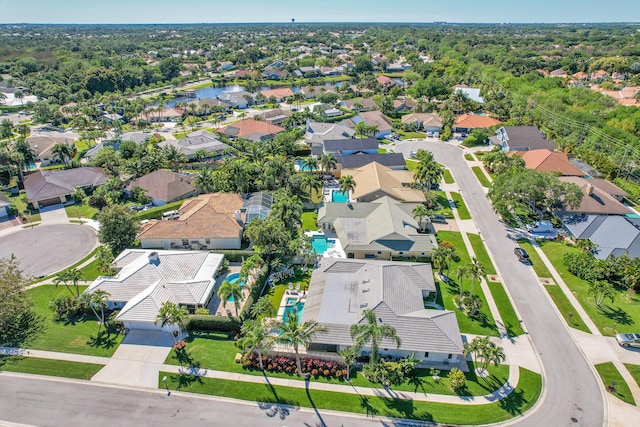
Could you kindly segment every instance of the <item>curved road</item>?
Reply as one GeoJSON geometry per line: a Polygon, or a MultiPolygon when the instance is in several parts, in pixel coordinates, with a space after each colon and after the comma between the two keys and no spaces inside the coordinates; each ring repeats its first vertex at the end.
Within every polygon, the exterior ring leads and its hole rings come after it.
{"type": "Polygon", "coordinates": [[[598,427],[606,424],[603,392],[592,368],[578,347],[573,337],[549,300],[530,267],[518,262],[513,252],[516,243],[508,237],[504,226],[500,222],[476,177],[464,160],[462,150],[450,144],[439,142],[422,141],[407,143],[399,143],[396,147],[396,152],[402,152],[407,159],[410,152],[423,148],[433,152],[435,159],[450,168],[457,185],[461,190],[465,202],[496,264],[498,271],[509,291],[537,350],[545,370],[543,400],[530,416],[517,422],[517,426],[589,426],[598,427]]]}

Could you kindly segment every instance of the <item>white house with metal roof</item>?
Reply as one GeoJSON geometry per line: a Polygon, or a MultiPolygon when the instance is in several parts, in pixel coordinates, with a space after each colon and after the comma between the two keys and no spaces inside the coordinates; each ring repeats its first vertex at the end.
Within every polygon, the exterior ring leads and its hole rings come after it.
{"type": "MultiPolygon", "coordinates": [[[[427,363],[447,363],[454,365],[465,360],[462,353],[464,348],[455,313],[447,310],[432,309],[428,301],[435,300],[437,292],[430,263],[405,263],[382,261],[322,258],[312,274],[301,321],[316,321],[325,326],[326,331],[317,335],[307,350],[315,352],[336,352],[354,344],[350,332],[351,325],[367,322],[363,315],[365,309],[373,310],[378,322],[393,326],[402,343],[398,349],[394,341],[385,339],[380,346],[380,357],[407,357],[414,353],[417,359],[427,363]]],[[[369,351],[365,346],[361,354],[367,356],[369,351]]]]}
{"type": "Polygon", "coordinates": [[[199,307],[207,306],[214,292],[216,275],[225,255],[198,251],[186,251],[127,249],[114,260],[116,275],[107,277],[98,277],[84,293],[91,293],[97,290],[107,291],[109,309],[121,309],[116,319],[123,322],[125,327],[129,329],[161,330],[171,332],[169,326],[162,327],[155,322],[161,306],[168,301],[192,311],[199,307]]]}

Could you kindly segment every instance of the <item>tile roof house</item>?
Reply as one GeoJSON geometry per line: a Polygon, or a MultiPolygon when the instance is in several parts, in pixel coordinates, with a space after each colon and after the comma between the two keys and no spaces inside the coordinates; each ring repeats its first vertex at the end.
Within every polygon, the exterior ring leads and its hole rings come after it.
{"type": "Polygon", "coordinates": [[[258,117],[262,120],[274,125],[281,125],[287,117],[291,115],[291,110],[285,110],[278,108],[261,113],[258,117]]]}
{"type": "Polygon", "coordinates": [[[356,185],[350,198],[359,202],[370,202],[375,200],[384,196],[388,196],[401,202],[417,203],[421,203],[426,200],[424,194],[421,190],[409,187],[409,184],[413,182],[414,176],[413,172],[406,170],[393,170],[390,168],[374,162],[358,168],[352,169],[343,169],[341,174],[342,176],[351,175],[356,183],[356,185]]]}
{"type": "Polygon", "coordinates": [[[268,99],[272,96],[276,98],[276,102],[281,102],[288,97],[293,96],[294,92],[290,88],[286,87],[284,88],[280,88],[264,90],[260,92],[263,96],[268,99]]]}
{"type": "Polygon", "coordinates": [[[551,151],[555,151],[555,142],[549,139],[545,139],[539,129],[535,126],[504,126],[496,131],[496,135],[497,139],[490,140],[501,147],[503,151],[524,151],[546,149],[551,151]]]}
{"type": "Polygon", "coordinates": [[[360,99],[350,99],[342,100],[338,105],[349,110],[358,112],[363,111],[369,111],[377,109],[377,105],[372,98],[362,98],[360,99]]]}
{"type": "Polygon", "coordinates": [[[206,158],[214,158],[219,159],[225,149],[229,148],[228,145],[220,141],[216,135],[210,132],[202,130],[198,130],[190,133],[185,137],[178,140],[174,140],[168,139],[158,144],[159,146],[164,147],[171,145],[173,146],[189,160],[193,158],[195,153],[202,151],[206,152],[206,158]]]}
{"type": "Polygon", "coordinates": [[[403,116],[401,120],[403,125],[409,124],[413,125],[413,126],[416,131],[421,130],[435,132],[439,132],[442,130],[443,124],[442,118],[436,113],[412,113],[403,116]]]}
{"type": "Polygon", "coordinates": [[[143,249],[156,248],[172,249],[187,247],[213,249],[240,249],[245,217],[242,209],[244,201],[242,195],[229,193],[205,194],[185,201],[178,210],[177,218],[169,220],[152,220],[142,226],[138,234],[143,249]]]}
{"type": "Polygon", "coordinates": [[[596,245],[596,249],[593,252],[597,259],[606,259],[611,256],[616,257],[626,254],[633,258],[640,257],[640,226],[636,220],[617,215],[595,215],[573,214],[567,213],[559,216],[563,222],[563,226],[577,239],[588,239],[596,245]]]}
{"type": "Polygon", "coordinates": [[[191,312],[200,307],[207,307],[215,289],[215,278],[225,255],[198,251],[158,251],[135,249],[126,249],[114,261],[117,273],[109,277],[98,277],[83,293],[91,293],[97,290],[108,291],[108,305],[110,309],[121,309],[115,320],[123,322],[126,329],[159,330],[171,332],[171,325],[161,326],[156,320],[161,306],[168,301],[187,308],[191,312]]]}
{"type": "Polygon", "coordinates": [[[328,139],[316,144],[312,145],[312,155],[320,156],[322,154],[326,154],[331,153],[335,155],[345,155],[343,156],[359,153],[363,153],[374,154],[378,152],[378,140],[374,138],[343,138],[339,139],[328,139]]]}
{"type": "MultiPolygon", "coordinates": [[[[150,123],[171,122],[177,122],[185,115],[185,111],[183,109],[171,107],[165,107],[160,111],[150,110],[148,114],[148,120],[150,123]]],[[[146,112],[145,114],[139,116],[138,119],[143,119],[147,118],[146,112]]]]}
{"type": "Polygon", "coordinates": [[[386,117],[381,111],[373,111],[361,112],[349,119],[343,121],[340,123],[355,129],[358,123],[363,122],[370,126],[375,126],[378,131],[374,138],[381,139],[388,135],[390,135],[392,131],[392,124],[389,118],[386,117]]]}
{"type": "Polygon", "coordinates": [[[306,127],[306,132],[304,137],[307,144],[311,145],[315,143],[320,143],[327,139],[331,139],[354,138],[355,132],[352,128],[339,124],[315,122],[307,122],[306,127]]]}
{"type": "MultiPolygon", "coordinates": [[[[419,361],[435,363],[447,362],[454,365],[465,360],[462,354],[464,349],[455,313],[447,310],[425,309],[424,300],[435,296],[437,291],[434,283],[430,264],[420,263],[402,263],[367,260],[339,260],[322,257],[311,277],[301,321],[316,321],[325,327],[326,331],[315,336],[307,351],[336,352],[353,345],[350,330],[351,325],[368,322],[363,316],[363,310],[368,309],[373,311],[378,322],[393,326],[401,342],[400,348],[388,338],[381,341],[380,356],[407,357],[413,353],[419,361]]],[[[365,346],[361,354],[365,356],[369,355],[370,349],[365,346]]]]}
{"type": "Polygon", "coordinates": [[[484,128],[488,128],[496,125],[501,124],[501,122],[489,116],[484,116],[469,114],[463,114],[455,118],[454,127],[454,132],[460,132],[466,134],[470,133],[473,129],[484,128]]]}
{"type": "Polygon", "coordinates": [[[99,186],[106,181],[106,177],[103,172],[103,168],[87,167],[83,167],[64,170],[46,170],[34,172],[26,177],[24,182],[24,186],[27,196],[27,201],[36,209],[43,207],[66,202],[75,191],[76,188],[86,189],[99,186]]]}
{"type": "Polygon", "coordinates": [[[510,152],[510,154],[515,154],[519,155],[524,159],[526,168],[544,172],[557,173],[564,176],[577,176],[584,177],[585,173],[570,162],[567,154],[563,152],[553,152],[547,149],[538,149],[534,150],[521,152],[510,152]]]}
{"type": "Polygon", "coordinates": [[[344,169],[353,169],[360,168],[375,162],[376,163],[394,170],[405,170],[406,162],[402,153],[379,153],[371,154],[362,152],[344,156],[342,155],[335,155],[338,164],[336,169],[340,171],[344,169]]]}
{"type": "Polygon", "coordinates": [[[437,244],[433,234],[418,233],[419,225],[410,212],[418,204],[403,204],[387,196],[384,196],[370,203],[362,202],[351,204],[330,202],[323,205],[318,212],[318,223],[323,229],[335,231],[348,258],[366,258],[389,259],[393,257],[428,257],[437,244]]]}
{"type": "Polygon", "coordinates": [[[396,85],[397,83],[395,80],[389,77],[381,75],[376,78],[377,81],[384,87],[392,87],[396,85]]]}
{"type": "Polygon", "coordinates": [[[165,170],[157,170],[129,182],[125,188],[125,192],[129,192],[138,186],[146,191],[146,195],[151,198],[153,204],[158,206],[173,202],[193,196],[196,190],[191,178],[182,174],[165,170]]]}
{"type": "Polygon", "coordinates": [[[632,213],[632,211],[618,200],[615,196],[611,194],[611,186],[618,188],[604,180],[589,179],[573,176],[562,176],[557,179],[566,182],[573,183],[579,186],[584,194],[579,207],[572,209],[566,207],[562,207],[556,210],[561,214],[568,212],[573,213],[601,215],[623,215],[632,213]]]}
{"type": "Polygon", "coordinates": [[[223,92],[217,96],[219,100],[235,108],[243,109],[247,108],[254,103],[254,96],[252,93],[245,91],[234,91],[232,92],[223,92]]]}
{"type": "Polygon", "coordinates": [[[274,125],[264,121],[248,118],[226,126],[218,130],[219,133],[231,138],[243,138],[254,142],[272,139],[277,134],[285,131],[285,129],[279,126],[274,125]]]}
{"type": "Polygon", "coordinates": [[[40,135],[31,135],[25,140],[34,152],[36,157],[36,162],[40,162],[40,166],[47,166],[61,161],[52,153],[52,148],[57,144],[64,144],[75,150],[74,143],[75,138],[69,137],[59,137],[40,135]]]}
{"type": "Polygon", "coordinates": [[[566,72],[564,70],[560,69],[558,69],[551,71],[549,74],[550,77],[562,77],[560,78],[566,77],[568,76],[566,72]]]}

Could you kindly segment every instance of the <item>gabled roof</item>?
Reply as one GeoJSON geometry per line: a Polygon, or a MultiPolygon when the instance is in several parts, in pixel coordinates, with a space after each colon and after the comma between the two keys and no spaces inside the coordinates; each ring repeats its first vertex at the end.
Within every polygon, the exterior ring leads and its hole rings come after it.
{"type": "Polygon", "coordinates": [[[631,213],[631,210],[625,206],[611,195],[594,184],[591,179],[585,179],[581,177],[571,176],[563,176],[558,178],[560,181],[573,183],[579,186],[584,194],[579,207],[575,209],[570,209],[566,206],[558,210],[575,213],[595,214],[616,215],[622,215],[631,213]]]}
{"type": "Polygon", "coordinates": [[[442,118],[436,113],[413,113],[403,116],[401,120],[403,123],[410,123],[419,122],[425,127],[442,127],[443,125],[442,118]]]}
{"type": "Polygon", "coordinates": [[[286,130],[282,127],[271,124],[265,121],[257,120],[251,118],[247,119],[244,119],[238,122],[231,124],[220,129],[219,132],[226,135],[248,139],[259,140],[263,137],[273,136],[286,130]]]}
{"type": "Polygon", "coordinates": [[[24,185],[27,196],[28,202],[36,202],[62,196],[67,196],[74,192],[76,187],[98,186],[104,183],[106,179],[102,168],[88,167],[83,167],[64,170],[52,170],[38,171],[31,174],[25,178],[24,185]]]}
{"type": "Polygon", "coordinates": [[[472,129],[481,128],[488,128],[495,125],[500,124],[501,122],[489,116],[483,116],[466,114],[462,114],[456,118],[454,126],[456,128],[472,129]]]}
{"type": "Polygon", "coordinates": [[[414,177],[413,172],[404,170],[394,170],[375,162],[373,162],[359,168],[342,170],[342,176],[351,175],[356,183],[352,196],[355,199],[361,198],[377,191],[382,191],[394,199],[407,202],[424,202],[425,198],[424,193],[417,189],[411,188],[407,185],[413,181],[414,177]]]}
{"type": "Polygon", "coordinates": [[[405,167],[406,162],[402,153],[378,153],[374,154],[364,153],[355,153],[357,154],[343,155],[336,155],[335,157],[338,164],[340,164],[343,169],[347,169],[360,168],[374,162],[390,168],[399,167],[405,167]]]}
{"type": "Polygon", "coordinates": [[[367,125],[372,126],[376,126],[379,132],[387,131],[392,129],[392,124],[388,118],[380,111],[368,111],[366,112],[361,112],[355,117],[360,117],[367,125]]]}
{"type": "MultiPolygon", "coordinates": [[[[442,310],[432,310],[424,309],[423,292],[436,292],[430,264],[418,263],[402,263],[383,261],[322,258],[312,275],[306,300],[302,321],[316,320],[327,328],[326,332],[317,335],[314,342],[347,345],[353,344],[349,331],[351,325],[366,322],[362,313],[365,309],[372,309],[379,320],[394,327],[402,342],[400,349],[423,352],[427,351],[460,354],[463,348],[460,332],[453,312],[442,310]]],[[[381,345],[396,348],[385,340],[381,345]]]]}
{"type": "Polygon", "coordinates": [[[606,259],[610,256],[620,256],[626,253],[631,257],[640,257],[640,230],[627,219],[623,216],[615,215],[578,215],[566,214],[561,216],[564,226],[571,232],[573,236],[579,239],[588,239],[598,246],[593,254],[600,259],[606,259]]]}
{"type": "Polygon", "coordinates": [[[555,151],[555,142],[552,140],[543,138],[543,137],[539,129],[535,126],[505,126],[495,131],[501,141],[507,143],[509,151],[525,151],[543,149],[547,149],[551,151],[555,151]]]}
{"type": "Polygon", "coordinates": [[[307,132],[305,135],[305,140],[309,143],[318,143],[328,139],[335,139],[352,138],[356,134],[354,130],[346,126],[339,124],[315,122],[308,122],[306,126],[307,132]]]}
{"type": "Polygon", "coordinates": [[[242,208],[244,201],[241,195],[229,193],[215,193],[201,195],[195,198],[185,201],[179,209],[180,215],[176,220],[153,220],[144,225],[138,233],[138,239],[212,239],[239,238],[243,224],[236,219],[236,212],[242,208]]]}
{"type": "Polygon", "coordinates": [[[547,172],[558,172],[562,175],[567,176],[583,176],[586,174],[576,167],[570,162],[566,153],[562,152],[553,152],[547,149],[539,149],[516,153],[524,159],[526,168],[547,172]]]}
{"type": "Polygon", "coordinates": [[[360,99],[347,99],[342,101],[342,104],[348,109],[354,109],[355,104],[361,104],[363,109],[372,109],[376,108],[376,104],[374,100],[371,98],[364,98],[360,99]]]}
{"type": "Polygon", "coordinates": [[[378,149],[379,143],[377,139],[373,138],[344,138],[340,139],[323,140],[324,152],[341,152],[346,150],[349,151],[376,150],[378,149]]]}
{"type": "Polygon", "coordinates": [[[215,286],[215,275],[225,255],[196,251],[160,251],[127,249],[117,257],[114,262],[119,272],[113,277],[98,277],[84,293],[90,293],[99,289],[108,292],[110,301],[126,303],[116,319],[120,321],[133,321],[155,322],[159,309],[166,300],[178,304],[202,305],[207,302],[215,286]]]}
{"type": "Polygon", "coordinates": [[[130,191],[137,187],[147,190],[145,194],[149,197],[164,201],[168,201],[177,200],[190,194],[195,191],[195,186],[192,182],[191,178],[182,174],[160,169],[145,175],[130,182],[126,185],[126,190],[130,191]]]}
{"type": "Polygon", "coordinates": [[[200,130],[191,133],[185,137],[178,140],[166,140],[158,144],[163,147],[171,145],[176,147],[178,151],[189,158],[194,155],[198,151],[203,150],[208,153],[219,153],[229,147],[228,145],[220,141],[215,134],[207,131],[200,130]]]}
{"type": "Polygon", "coordinates": [[[275,98],[280,99],[291,96],[295,93],[289,88],[287,87],[283,88],[280,88],[264,90],[260,92],[261,94],[267,98],[271,97],[272,96],[277,97],[275,98]]]}

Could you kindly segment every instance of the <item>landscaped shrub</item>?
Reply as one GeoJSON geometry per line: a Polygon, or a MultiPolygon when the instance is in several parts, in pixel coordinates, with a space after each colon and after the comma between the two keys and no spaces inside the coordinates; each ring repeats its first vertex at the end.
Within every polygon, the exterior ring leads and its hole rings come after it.
{"type": "Polygon", "coordinates": [[[261,294],[264,285],[269,275],[270,271],[269,267],[266,263],[262,268],[257,276],[254,284],[251,290],[251,292],[247,297],[244,305],[242,310],[240,314],[240,319],[245,319],[249,318],[250,310],[254,302],[258,300],[261,294]]]}
{"type": "MultiPolygon", "coordinates": [[[[303,372],[307,372],[316,378],[322,377],[331,378],[341,378],[346,376],[346,366],[336,362],[323,360],[315,358],[305,358],[300,360],[303,372]]],[[[295,359],[283,356],[268,356],[263,358],[263,365],[266,371],[275,372],[284,372],[292,374],[297,374],[297,368],[295,359]]],[[[243,365],[245,369],[260,369],[260,364],[258,355],[253,353],[245,360],[243,365]]]]}
{"type": "Polygon", "coordinates": [[[223,316],[205,315],[191,315],[187,317],[186,328],[189,331],[212,331],[235,332],[239,332],[241,324],[237,319],[223,316]]]}
{"type": "Polygon", "coordinates": [[[225,255],[225,259],[226,259],[230,262],[242,262],[243,260],[248,258],[255,254],[255,251],[245,250],[216,250],[218,249],[209,251],[212,253],[216,253],[225,255]]]}
{"type": "Polygon", "coordinates": [[[55,320],[59,321],[77,318],[84,313],[84,308],[82,302],[78,298],[67,295],[59,296],[54,300],[50,302],[50,306],[54,313],[55,320]]]}

